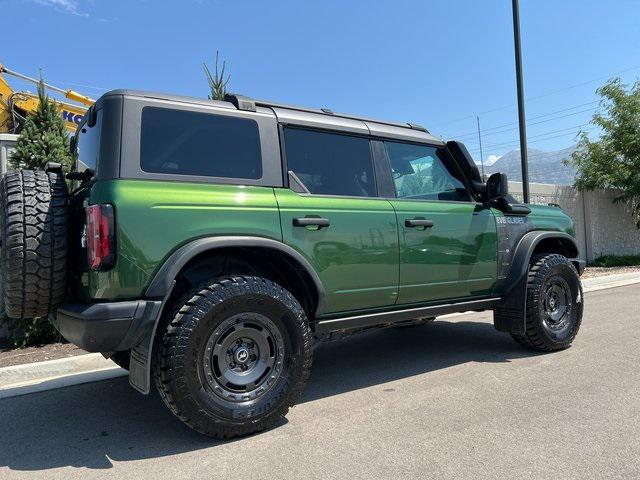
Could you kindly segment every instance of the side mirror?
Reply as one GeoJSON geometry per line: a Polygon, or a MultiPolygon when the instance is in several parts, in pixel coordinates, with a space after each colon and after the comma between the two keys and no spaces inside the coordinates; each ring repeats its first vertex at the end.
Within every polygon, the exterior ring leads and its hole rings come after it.
{"type": "Polygon", "coordinates": [[[486,183],[486,187],[485,198],[488,201],[492,201],[500,199],[505,197],[508,193],[508,184],[507,175],[502,173],[493,173],[489,178],[486,183]]]}

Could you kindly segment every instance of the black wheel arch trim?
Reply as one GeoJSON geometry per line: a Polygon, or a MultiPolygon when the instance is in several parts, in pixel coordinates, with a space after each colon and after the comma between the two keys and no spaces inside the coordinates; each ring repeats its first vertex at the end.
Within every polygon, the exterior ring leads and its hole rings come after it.
{"type": "Polygon", "coordinates": [[[313,281],[318,297],[318,301],[315,312],[316,316],[321,315],[324,308],[325,289],[317,273],[307,259],[300,253],[291,247],[277,240],[262,237],[244,236],[218,236],[214,237],[204,237],[191,241],[175,250],[163,263],[154,276],[145,293],[146,298],[168,298],[174,285],[176,277],[185,265],[199,254],[221,248],[232,247],[252,247],[269,248],[281,252],[300,264],[313,281]]]}
{"type": "Polygon", "coordinates": [[[522,236],[516,247],[507,277],[497,286],[496,293],[501,296],[502,300],[494,310],[494,325],[497,330],[510,333],[523,334],[526,328],[526,295],[529,264],[535,250],[541,241],[548,239],[558,239],[571,244],[575,250],[576,255],[568,258],[581,274],[586,262],[578,258],[579,250],[575,241],[574,237],[564,232],[552,231],[531,231],[522,236]]]}
{"type": "Polygon", "coordinates": [[[158,314],[145,323],[139,326],[139,331],[137,336],[140,340],[131,350],[129,377],[130,384],[137,390],[144,394],[148,394],[150,390],[151,376],[151,362],[154,336],[160,319],[175,284],[175,279],[183,267],[192,259],[201,253],[227,247],[255,247],[270,248],[289,256],[306,270],[313,282],[317,291],[318,301],[316,308],[316,315],[320,315],[324,308],[325,289],[319,277],[307,259],[291,247],[277,240],[262,237],[242,236],[218,236],[216,237],[204,237],[191,241],[175,250],[163,263],[154,276],[146,290],[145,294],[148,299],[162,299],[158,314]]]}

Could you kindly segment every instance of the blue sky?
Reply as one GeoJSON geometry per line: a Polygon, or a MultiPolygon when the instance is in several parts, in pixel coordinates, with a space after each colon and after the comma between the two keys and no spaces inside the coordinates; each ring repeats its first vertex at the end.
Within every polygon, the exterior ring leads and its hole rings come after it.
{"type": "MultiPolygon", "coordinates": [[[[112,88],[134,88],[206,97],[208,90],[201,62],[212,62],[217,48],[227,61],[231,75],[230,90],[249,96],[426,125],[435,135],[464,140],[472,153],[479,158],[475,116],[479,115],[483,129],[484,157],[503,154],[517,146],[518,138],[510,0],[330,1],[113,0],[1,0],[3,44],[0,61],[12,69],[35,76],[41,66],[48,82],[96,97],[112,88]]],[[[571,146],[576,132],[587,124],[596,105],[595,89],[609,77],[619,76],[629,83],[640,76],[640,0],[521,0],[521,13],[526,103],[531,148],[550,150],[571,146]]],[[[8,79],[15,88],[26,88],[22,82],[8,79]]]]}

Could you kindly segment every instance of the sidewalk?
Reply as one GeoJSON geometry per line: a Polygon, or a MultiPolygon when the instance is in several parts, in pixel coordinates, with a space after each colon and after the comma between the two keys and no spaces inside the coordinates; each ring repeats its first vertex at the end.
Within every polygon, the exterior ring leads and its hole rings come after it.
{"type": "MultiPolygon", "coordinates": [[[[78,384],[103,380],[127,375],[126,371],[118,367],[111,361],[104,358],[99,352],[73,357],[28,364],[0,368],[0,399],[64,387],[78,384]]],[[[626,273],[589,278],[582,281],[585,294],[604,289],[640,283],[640,273],[636,272],[626,273]]],[[[438,318],[450,318],[477,312],[467,312],[447,315],[438,318]]]]}
{"type": "Polygon", "coordinates": [[[584,292],[589,292],[626,285],[637,283],[640,283],[640,272],[631,272],[627,273],[600,276],[584,279],[582,283],[584,292]]]}
{"type": "Polygon", "coordinates": [[[111,360],[105,359],[99,352],[73,357],[0,368],[0,399],[84,383],[97,381],[127,375],[126,371],[116,366],[111,360]]]}

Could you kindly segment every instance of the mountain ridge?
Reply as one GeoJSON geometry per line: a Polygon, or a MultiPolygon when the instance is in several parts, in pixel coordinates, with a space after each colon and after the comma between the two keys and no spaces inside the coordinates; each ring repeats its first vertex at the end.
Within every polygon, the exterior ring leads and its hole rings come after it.
{"type": "MultiPolygon", "coordinates": [[[[576,172],[573,167],[564,164],[564,160],[569,159],[576,147],[573,146],[562,149],[553,151],[546,151],[528,148],[529,182],[544,183],[563,185],[570,185],[574,183],[576,172]]],[[[502,156],[490,165],[485,165],[484,170],[486,175],[498,172],[507,174],[510,181],[521,181],[521,162],[520,149],[516,149],[508,152],[502,156]]]]}

